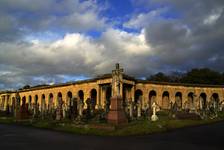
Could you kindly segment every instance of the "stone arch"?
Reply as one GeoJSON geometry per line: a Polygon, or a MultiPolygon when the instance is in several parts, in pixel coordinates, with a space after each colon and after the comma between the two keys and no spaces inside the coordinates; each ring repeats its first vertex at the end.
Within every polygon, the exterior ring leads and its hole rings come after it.
{"type": "Polygon", "coordinates": [[[219,94],[217,93],[213,93],[210,99],[211,99],[211,103],[212,103],[214,108],[217,109],[219,108],[220,99],[219,98],[219,94]]]}
{"type": "Polygon", "coordinates": [[[38,95],[35,95],[34,104],[36,104],[37,106],[38,102],[38,95]]]}
{"type": "Polygon", "coordinates": [[[206,93],[201,93],[199,97],[199,107],[201,110],[205,110],[207,106],[207,97],[206,93]]]}
{"type": "Polygon", "coordinates": [[[149,99],[148,104],[149,102],[149,107],[150,109],[152,105],[155,101],[157,104],[156,99],[157,94],[155,90],[151,90],[149,93],[149,99]]]}
{"type": "Polygon", "coordinates": [[[69,108],[72,104],[72,101],[73,95],[71,91],[68,91],[67,94],[66,99],[66,103],[68,106],[69,108]]]}
{"type": "Polygon", "coordinates": [[[25,105],[26,103],[26,96],[23,96],[22,99],[22,105],[25,105]]]}
{"type": "Polygon", "coordinates": [[[143,94],[142,90],[139,89],[135,91],[135,95],[134,99],[135,103],[140,102],[141,104],[142,100],[143,94]]]}
{"type": "Polygon", "coordinates": [[[83,90],[79,90],[78,92],[78,96],[79,100],[85,101],[84,100],[84,94],[83,90]]]}
{"type": "Polygon", "coordinates": [[[71,91],[68,91],[67,94],[67,101],[66,102],[69,107],[72,105],[72,98],[73,96],[71,91]]]}
{"type": "Polygon", "coordinates": [[[32,105],[32,97],[33,96],[29,95],[28,104],[28,105],[29,108],[27,109],[31,109],[32,105]]]}
{"type": "Polygon", "coordinates": [[[54,106],[54,102],[53,99],[54,97],[52,93],[49,94],[48,105],[48,109],[51,110],[52,110],[54,106]]]}
{"type": "Polygon", "coordinates": [[[180,92],[176,92],[175,97],[175,101],[179,109],[183,108],[182,107],[182,93],[180,92]]]}
{"type": "Polygon", "coordinates": [[[112,90],[111,86],[107,86],[109,87],[106,87],[105,91],[106,90],[105,94],[106,92],[106,98],[105,96],[106,100],[106,106],[108,104],[110,107],[110,101],[112,94],[112,90]]]}
{"type": "Polygon", "coordinates": [[[45,111],[46,102],[45,98],[45,94],[42,94],[41,99],[41,110],[42,112],[45,111]]]}
{"type": "Polygon", "coordinates": [[[62,98],[62,93],[60,91],[57,96],[57,106],[60,108],[62,108],[63,99],[62,98]]]}
{"type": "Polygon", "coordinates": [[[168,91],[164,91],[162,95],[162,107],[161,105],[162,109],[169,109],[170,100],[170,96],[168,91]]]}
{"type": "Polygon", "coordinates": [[[188,95],[187,104],[188,102],[188,109],[192,110],[195,109],[194,95],[194,93],[193,92],[189,92],[188,95]]]}
{"type": "Polygon", "coordinates": [[[92,89],[90,92],[90,95],[91,101],[93,104],[93,110],[95,108],[97,97],[97,90],[96,89],[92,89]]]}
{"type": "Polygon", "coordinates": [[[12,111],[14,111],[16,104],[16,98],[14,97],[12,97],[12,111]]]}

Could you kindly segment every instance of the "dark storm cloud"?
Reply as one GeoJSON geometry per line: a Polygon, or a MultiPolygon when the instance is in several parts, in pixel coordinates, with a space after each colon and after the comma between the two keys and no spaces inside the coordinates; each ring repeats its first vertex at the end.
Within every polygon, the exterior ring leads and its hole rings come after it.
{"type": "MultiPolygon", "coordinates": [[[[159,58],[160,62],[160,67],[162,68],[165,66],[170,69],[183,70],[187,70],[194,67],[209,67],[219,71],[223,71],[224,67],[223,60],[224,53],[223,49],[224,45],[224,1],[220,0],[186,0],[182,1],[176,0],[160,0],[144,1],[137,2],[142,4],[150,6],[155,5],[160,6],[157,4],[165,4],[162,6],[167,7],[167,14],[173,11],[179,13],[178,17],[165,17],[159,14],[150,19],[152,20],[147,20],[148,24],[144,26],[145,28],[145,35],[148,43],[153,47],[156,54],[159,58]]],[[[127,23],[130,25],[134,25],[138,24],[137,21],[133,22],[134,18],[131,22],[127,23]]],[[[150,14],[144,14],[145,16],[150,14]]]]}
{"type": "Polygon", "coordinates": [[[224,1],[220,0],[147,0],[132,1],[134,5],[145,7],[144,11],[136,10],[131,16],[130,20],[123,23],[123,28],[117,28],[106,21],[111,19],[102,16],[101,12],[104,8],[98,5],[95,1],[61,0],[49,0],[45,1],[33,0],[32,3],[28,0],[0,0],[0,56],[0,89],[11,88],[17,88],[27,84],[39,84],[61,82],[75,76],[94,76],[99,74],[111,72],[113,65],[119,61],[124,68],[126,73],[139,77],[146,76],[159,71],[167,72],[178,71],[185,71],[195,67],[208,67],[220,71],[224,71],[224,53],[223,49],[224,45],[224,1]],[[100,36],[96,38],[88,35],[87,31],[95,30],[100,31],[100,36]],[[47,34],[53,35],[53,40],[43,40],[47,34]],[[67,34],[54,39],[55,34],[60,34],[64,30],[67,34]],[[125,28],[138,29],[139,33],[133,32],[128,32],[125,28]]]}

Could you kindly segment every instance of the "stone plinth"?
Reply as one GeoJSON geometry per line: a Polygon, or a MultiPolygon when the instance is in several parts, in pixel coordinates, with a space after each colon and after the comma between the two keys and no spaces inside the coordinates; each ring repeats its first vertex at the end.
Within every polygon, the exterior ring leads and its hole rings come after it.
{"type": "Polygon", "coordinates": [[[117,125],[124,124],[128,122],[128,121],[123,108],[122,107],[122,97],[120,96],[113,96],[111,99],[111,108],[108,114],[107,119],[108,123],[114,124],[117,125]]]}

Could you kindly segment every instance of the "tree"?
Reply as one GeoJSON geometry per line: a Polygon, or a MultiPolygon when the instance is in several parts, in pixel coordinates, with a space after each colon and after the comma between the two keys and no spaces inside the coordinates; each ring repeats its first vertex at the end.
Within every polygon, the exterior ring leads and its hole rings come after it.
{"type": "Polygon", "coordinates": [[[30,87],[30,85],[26,85],[21,89],[29,89],[30,87]]]}
{"type": "Polygon", "coordinates": [[[201,84],[205,84],[220,85],[224,85],[224,73],[220,73],[216,71],[212,70],[208,68],[203,68],[197,69],[199,68],[195,68],[184,74],[180,72],[174,72],[169,75],[170,76],[163,74],[165,73],[160,72],[156,74],[150,76],[147,80],[152,81],[167,82],[184,83],[201,84]]]}
{"type": "Polygon", "coordinates": [[[147,79],[147,80],[152,81],[166,82],[170,82],[170,80],[169,76],[168,76],[161,72],[158,73],[154,75],[152,75],[148,78],[147,79]]]}
{"type": "Polygon", "coordinates": [[[221,73],[211,70],[207,68],[203,68],[201,69],[193,69],[190,71],[186,73],[186,74],[181,80],[182,83],[187,83],[204,84],[223,84],[223,78],[221,74],[221,73]]]}

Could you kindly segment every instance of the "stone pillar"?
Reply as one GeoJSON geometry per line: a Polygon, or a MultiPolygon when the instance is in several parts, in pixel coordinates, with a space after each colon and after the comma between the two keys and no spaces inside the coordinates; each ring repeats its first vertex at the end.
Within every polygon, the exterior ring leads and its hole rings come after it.
{"type": "Polygon", "coordinates": [[[7,95],[5,95],[4,98],[4,105],[3,109],[5,112],[7,105],[7,100],[8,102],[7,97],[7,95]]]}
{"type": "Polygon", "coordinates": [[[133,103],[134,101],[135,90],[134,86],[136,85],[133,85],[131,89],[131,93],[130,93],[132,101],[133,103]]]}
{"type": "Polygon", "coordinates": [[[101,109],[102,108],[101,97],[101,86],[99,85],[97,85],[97,94],[96,107],[97,109],[101,109]]]}
{"type": "Polygon", "coordinates": [[[105,100],[106,100],[105,96],[106,94],[105,95],[105,90],[102,86],[100,89],[101,89],[101,95],[100,95],[101,97],[100,102],[101,100],[101,105],[104,109],[106,105],[105,100]]]}
{"type": "Polygon", "coordinates": [[[121,97],[125,97],[123,95],[123,83],[120,83],[120,93],[121,97]]]}

